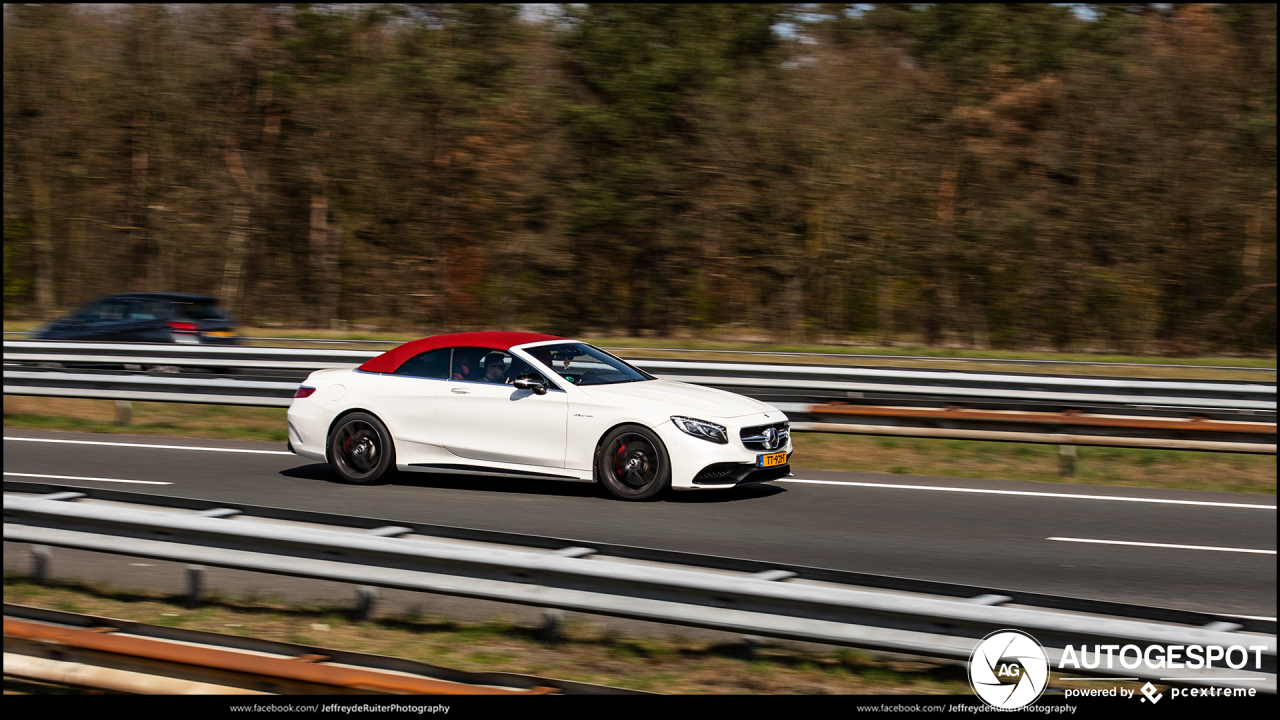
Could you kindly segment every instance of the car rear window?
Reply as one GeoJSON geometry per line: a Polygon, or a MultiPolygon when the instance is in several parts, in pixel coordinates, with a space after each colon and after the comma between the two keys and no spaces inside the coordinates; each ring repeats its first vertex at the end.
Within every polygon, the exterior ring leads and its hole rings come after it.
{"type": "Polygon", "coordinates": [[[416,356],[405,362],[396,370],[394,374],[426,378],[441,379],[447,379],[451,349],[445,348],[430,351],[416,356]]]}
{"type": "Polygon", "coordinates": [[[172,301],[179,314],[191,319],[202,320],[215,320],[226,319],[227,316],[223,308],[217,306],[214,301],[172,301]]]}

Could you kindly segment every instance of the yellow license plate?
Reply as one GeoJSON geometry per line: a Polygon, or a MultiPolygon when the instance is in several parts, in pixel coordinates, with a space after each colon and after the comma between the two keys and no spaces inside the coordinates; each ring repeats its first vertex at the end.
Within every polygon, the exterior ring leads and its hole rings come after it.
{"type": "Polygon", "coordinates": [[[777,453],[759,456],[759,467],[773,467],[786,464],[787,460],[787,452],[777,453]]]}
{"type": "Polygon", "coordinates": [[[236,337],[237,333],[230,331],[212,331],[204,333],[206,336],[217,337],[236,337]]]}

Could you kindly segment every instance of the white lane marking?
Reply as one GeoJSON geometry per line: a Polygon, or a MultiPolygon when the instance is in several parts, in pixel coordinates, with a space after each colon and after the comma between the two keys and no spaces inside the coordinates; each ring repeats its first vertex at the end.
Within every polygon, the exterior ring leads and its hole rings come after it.
{"type": "Polygon", "coordinates": [[[1133,546],[1165,548],[1232,552],[1277,555],[1277,550],[1268,550],[1204,546],[1139,542],[1058,537],[1050,537],[1046,540],[1068,542],[1133,546]]]}
{"type": "Polygon", "coordinates": [[[1226,614],[1225,617],[1232,617],[1252,620],[1269,621],[1274,622],[1278,619],[1275,617],[1256,616],[1244,615],[1234,615],[1226,614]]]}
{"type": "Polygon", "coordinates": [[[137,484],[158,485],[169,485],[174,483],[169,482],[137,480],[105,478],[54,475],[44,474],[37,474],[10,472],[6,471],[2,474],[9,476],[50,479],[63,480],[74,480],[137,484]]]}
{"type": "Polygon", "coordinates": [[[1118,501],[1222,507],[1248,508],[1270,510],[1277,510],[1275,505],[1182,500],[1059,493],[1052,493],[953,487],[871,483],[843,481],[814,480],[795,478],[785,478],[774,481],[781,482],[853,486],[862,487],[971,493],[1042,497],[1118,501]]]}
{"type": "Polygon", "coordinates": [[[10,437],[5,436],[3,440],[10,441],[56,443],[145,448],[154,448],[180,450],[192,450],[239,453],[290,455],[294,454],[287,451],[280,451],[228,448],[221,448],[190,446],[183,446],[95,441],[56,439],[10,437]]]}

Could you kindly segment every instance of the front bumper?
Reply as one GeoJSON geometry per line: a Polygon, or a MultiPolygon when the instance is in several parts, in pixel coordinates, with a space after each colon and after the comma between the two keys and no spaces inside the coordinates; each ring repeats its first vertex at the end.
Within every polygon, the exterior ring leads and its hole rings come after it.
{"type": "Polygon", "coordinates": [[[671,487],[676,490],[698,490],[733,487],[738,485],[772,481],[790,475],[789,463],[793,449],[790,440],[785,446],[769,452],[788,452],[788,464],[769,468],[758,468],[758,457],[766,452],[748,449],[739,437],[740,428],[779,422],[781,413],[771,412],[767,415],[761,414],[730,419],[711,419],[725,425],[729,439],[727,444],[721,445],[688,435],[669,421],[660,424],[653,428],[666,446],[671,463],[671,487]]]}
{"type": "Polygon", "coordinates": [[[766,468],[762,468],[753,463],[715,463],[704,468],[695,475],[692,481],[693,485],[700,487],[730,487],[772,481],[790,476],[791,470],[789,465],[790,451],[788,457],[788,464],[766,468]]]}

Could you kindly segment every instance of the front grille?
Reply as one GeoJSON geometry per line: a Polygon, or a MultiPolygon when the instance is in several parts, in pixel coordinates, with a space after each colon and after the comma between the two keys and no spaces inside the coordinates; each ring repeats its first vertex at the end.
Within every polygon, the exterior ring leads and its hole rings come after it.
{"type": "Polygon", "coordinates": [[[789,441],[789,433],[790,423],[785,421],[777,423],[743,428],[740,432],[740,437],[745,447],[750,450],[761,451],[775,451],[786,447],[789,441]],[[770,446],[766,447],[767,432],[770,428],[776,431],[775,442],[770,446]]]}

